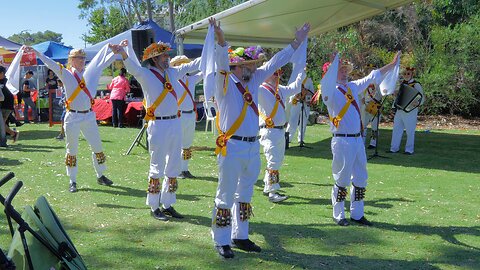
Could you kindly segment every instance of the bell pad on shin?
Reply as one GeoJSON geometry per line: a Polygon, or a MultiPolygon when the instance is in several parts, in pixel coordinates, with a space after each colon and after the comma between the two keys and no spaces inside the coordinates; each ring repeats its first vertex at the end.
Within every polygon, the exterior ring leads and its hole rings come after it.
{"type": "Polygon", "coordinates": [[[178,183],[177,178],[168,178],[168,192],[171,193],[175,193],[177,191],[178,187],[178,183]]]}
{"type": "Polygon", "coordinates": [[[347,189],[344,187],[337,186],[338,188],[338,190],[336,198],[336,202],[340,202],[345,201],[345,199],[348,193],[347,189]]]}
{"type": "Polygon", "coordinates": [[[354,191],[355,201],[359,201],[363,200],[365,196],[366,188],[358,187],[354,186],[354,191]]]}
{"type": "Polygon", "coordinates": [[[158,194],[160,191],[160,182],[158,178],[150,178],[149,181],[149,183],[147,191],[149,193],[158,194]]]}
{"type": "Polygon", "coordinates": [[[249,219],[253,216],[253,209],[250,203],[246,203],[240,202],[239,205],[239,213],[240,219],[241,221],[245,221],[249,219]]]}
{"type": "Polygon", "coordinates": [[[279,183],[279,172],[280,171],[276,170],[267,169],[269,175],[268,178],[269,184],[272,185],[278,183],[279,183]]]}
{"type": "Polygon", "coordinates": [[[217,208],[215,218],[214,224],[215,223],[217,227],[226,227],[231,225],[231,210],[229,209],[217,208]]]}
{"type": "Polygon", "coordinates": [[[183,160],[187,160],[191,159],[192,155],[192,151],[191,148],[185,148],[187,149],[182,149],[182,156],[183,160]]]}
{"type": "Polygon", "coordinates": [[[95,153],[96,159],[98,164],[102,164],[105,163],[106,159],[106,157],[103,152],[98,152],[100,153],[95,153]]]}
{"type": "Polygon", "coordinates": [[[76,167],[76,163],[77,163],[76,159],[76,155],[72,155],[68,154],[67,153],[65,162],[66,166],[71,167],[76,167]]]}

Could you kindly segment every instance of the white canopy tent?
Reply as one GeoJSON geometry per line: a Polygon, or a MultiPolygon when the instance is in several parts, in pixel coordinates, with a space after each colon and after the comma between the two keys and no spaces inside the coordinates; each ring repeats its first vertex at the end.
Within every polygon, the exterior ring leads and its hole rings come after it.
{"type": "MultiPolygon", "coordinates": [[[[308,21],[311,25],[310,36],[317,35],[373,16],[394,8],[413,2],[413,0],[251,0],[211,16],[222,22],[221,26],[230,45],[248,45],[257,44],[267,47],[283,47],[292,41],[295,31],[295,27],[299,27],[308,21]]],[[[208,18],[200,21],[182,28],[175,32],[178,39],[186,43],[203,44],[208,28],[208,18]]]]}

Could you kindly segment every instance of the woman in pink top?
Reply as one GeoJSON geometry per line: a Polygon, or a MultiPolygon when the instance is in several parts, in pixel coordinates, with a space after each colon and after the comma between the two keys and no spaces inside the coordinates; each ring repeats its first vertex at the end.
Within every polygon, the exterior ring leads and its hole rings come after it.
{"type": "Polygon", "coordinates": [[[107,87],[110,91],[111,89],[110,99],[112,103],[112,119],[113,127],[118,127],[123,128],[123,118],[125,107],[125,98],[127,93],[130,92],[130,86],[128,80],[125,78],[126,70],[125,68],[121,68],[119,76],[115,77],[112,81],[107,87]]]}

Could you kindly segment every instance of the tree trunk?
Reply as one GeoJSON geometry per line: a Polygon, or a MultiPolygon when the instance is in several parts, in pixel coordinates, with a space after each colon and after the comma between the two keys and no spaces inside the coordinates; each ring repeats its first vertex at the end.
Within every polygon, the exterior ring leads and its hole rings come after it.
{"type": "Polygon", "coordinates": [[[169,0],[168,2],[169,10],[170,26],[170,30],[173,34],[175,32],[174,15],[174,4],[173,0],[169,0]]]}
{"type": "Polygon", "coordinates": [[[142,19],[138,9],[138,5],[136,1],[132,0],[129,0],[129,1],[131,4],[134,10],[137,17],[139,23],[143,22],[142,21],[142,19]]]}
{"type": "Polygon", "coordinates": [[[148,18],[151,22],[152,20],[152,7],[151,0],[148,0],[146,1],[147,5],[147,10],[148,18]]]}

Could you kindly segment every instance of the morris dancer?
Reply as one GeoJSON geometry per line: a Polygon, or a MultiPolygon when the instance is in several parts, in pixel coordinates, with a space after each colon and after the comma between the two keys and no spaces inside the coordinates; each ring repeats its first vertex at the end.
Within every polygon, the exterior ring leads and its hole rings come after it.
{"type": "MultiPolygon", "coordinates": [[[[378,135],[378,129],[379,119],[382,115],[378,115],[378,111],[380,108],[382,97],[379,86],[375,83],[371,83],[365,90],[363,103],[362,110],[362,122],[364,129],[363,137],[366,141],[367,133],[367,127],[370,123],[371,129],[371,133],[370,140],[369,144],[367,148],[372,149],[376,148],[377,144],[376,139],[378,135]]],[[[373,70],[376,68],[372,65],[368,65],[365,70],[365,74],[369,74],[373,70]]]]}
{"type": "Polygon", "coordinates": [[[286,131],[288,135],[289,142],[291,143],[298,128],[297,142],[302,143],[304,138],[309,115],[310,111],[310,102],[307,101],[312,99],[314,89],[312,80],[310,78],[306,78],[301,85],[298,91],[299,93],[289,98],[290,107],[290,115],[286,131]]]}
{"type": "MultiPolygon", "coordinates": [[[[195,85],[204,78],[201,73],[193,75],[188,74],[179,79],[179,81],[181,88],[175,91],[179,93],[178,105],[182,115],[181,119],[182,135],[182,153],[181,172],[178,178],[196,178],[190,172],[188,167],[192,154],[191,146],[193,142],[197,115],[196,106],[194,98],[195,92],[195,85]]],[[[191,61],[188,57],[182,55],[174,57],[170,62],[170,66],[177,67],[183,64],[190,63],[191,61]]]]}
{"type": "Polygon", "coordinates": [[[393,62],[379,69],[373,71],[364,78],[354,81],[348,81],[348,75],[353,69],[353,65],[347,61],[343,61],[339,67],[338,54],[321,82],[322,98],[324,103],[327,107],[331,122],[330,127],[332,134],[333,132],[331,145],[333,157],[332,166],[332,172],[335,183],[332,189],[333,220],[340,226],[346,226],[350,223],[345,219],[344,204],[347,193],[347,186],[352,182],[350,199],[351,203],[350,208],[350,220],[357,223],[368,226],[373,224],[364,217],[364,199],[368,177],[366,167],[367,162],[364,144],[362,137],[362,130],[361,115],[358,98],[359,92],[364,90],[367,86],[373,82],[380,83],[384,74],[394,67],[400,54],[400,52],[395,55],[393,62]]]}
{"type": "Polygon", "coordinates": [[[268,194],[270,202],[278,203],[289,198],[276,192],[280,189],[280,179],[279,170],[283,162],[285,151],[285,128],[288,123],[286,118],[285,107],[285,102],[288,97],[296,94],[300,91],[302,82],[305,76],[303,72],[298,75],[296,80],[287,86],[279,85],[279,79],[281,76],[281,69],[279,69],[262,84],[258,90],[259,96],[259,101],[258,105],[260,118],[260,144],[263,146],[265,157],[267,161],[267,168],[265,172],[264,183],[264,194],[268,194]]]}
{"type": "Polygon", "coordinates": [[[149,45],[144,51],[142,60],[147,67],[142,67],[136,57],[131,45],[126,39],[119,44],[111,46],[116,54],[121,54],[127,69],[141,84],[146,102],[146,119],[148,123],[147,129],[150,157],[149,183],[146,202],[151,208],[151,215],[156,219],[166,221],[168,217],[183,218],[172,206],[176,201],[176,192],[178,187],[177,178],[180,172],[182,135],[181,124],[179,118],[180,114],[177,103],[178,99],[177,91],[184,88],[179,84],[178,79],[183,77],[186,73],[195,71],[199,69],[200,58],[178,67],[170,67],[170,59],[169,52],[171,48],[169,44],[161,42],[149,45]],[[163,183],[160,191],[160,178],[163,178],[163,183]],[[123,48],[127,46],[127,53],[123,48]],[[161,208],[160,203],[164,204],[161,208]]]}
{"type": "MultiPolygon", "coordinates": [[[[67,67],[71,66],[71,68],[66,69],[61,65],[50,59],[42,53],[35,50],[37,57],[41,59],[45,64],[49,68],[59,77],[64,84],[66,97],[66,114],[64,120],[64,127],[66,138],[66,162],[67,174],[70,178],[69,192],[77,192],[77,175],[78,171],[77,160],[79,133],[81,132],[92,148],[92,154],[93,164],[96,172],[98,184],[110,186],[114,183],[103,174],[106,169],[105,162],[106,158],[103,152],[100,136],[96,120],[96,116],[92,109],[99,79],[104,69],[114,61],[114,53],[108,53],[108,45],[104,45],[85,69],[85,63],[86,55],[83,49],[72,49],[69,54],[67,67]]],[[[34,50],[31,46],[26,48],[34,50]]]]}
{"type": "Polygon", "coordinates": [[[422,87],[419,82],[414,79],[414,74],[415,68],[410,67],[406,67],[403,74],[403,84],[406,84],[418,90],[423,97],[419,105],[417,101],[413,101],[413,106],[416,106],[416,108],[409,112],[404,111],[399,109],[396,110],[394,120],[394,124],[392,134],[392,138],[390,150],[389,152],[393,153],[397,153],[400,149],[400,145],[403,134],[403,130],[405,129],[407,139],[406,141],[404,154],[411,155],[414,153],[414,144],[416,124],[417,124],[418,107],[424,103],[424,95],[422,87]]]}
{"type": "MultiPolygon", "coordinates": [[[[246,49],[238,48],[234,51],[229,52],[220,23],[216,23],[215,19],[210,19],[210,24],[214,29],[218,43],[215,51],[216,75],[215,99],[218,105],[217,119],[217,126],[220,134],[217,140],[216,154],[218,155],[219,175],[219,180],[213,213],[212,234],[216,249],[220,255],[226,258],[233,258],[234,254],[229,245],[234,244],[237,248],[247,251],[261,252],[261,248],[249,239],[248,227],[250,218],[252,214],[251,198],[253,193],[253,187],[259,174],[261,164],[260,159],[258,138],[259,124],[257,103],[259,86],[276,70],[287,63],[294,52],[307,36],[311,25],[306,24],[295,33],[295,40],[288,46],[277,54],[263,66],[257,69],[257,64],[264,60],[263,50],[258,46],[253,46],[246,49]]],[[[205,43],[209,45],[209,40],[205,43]]]]}

